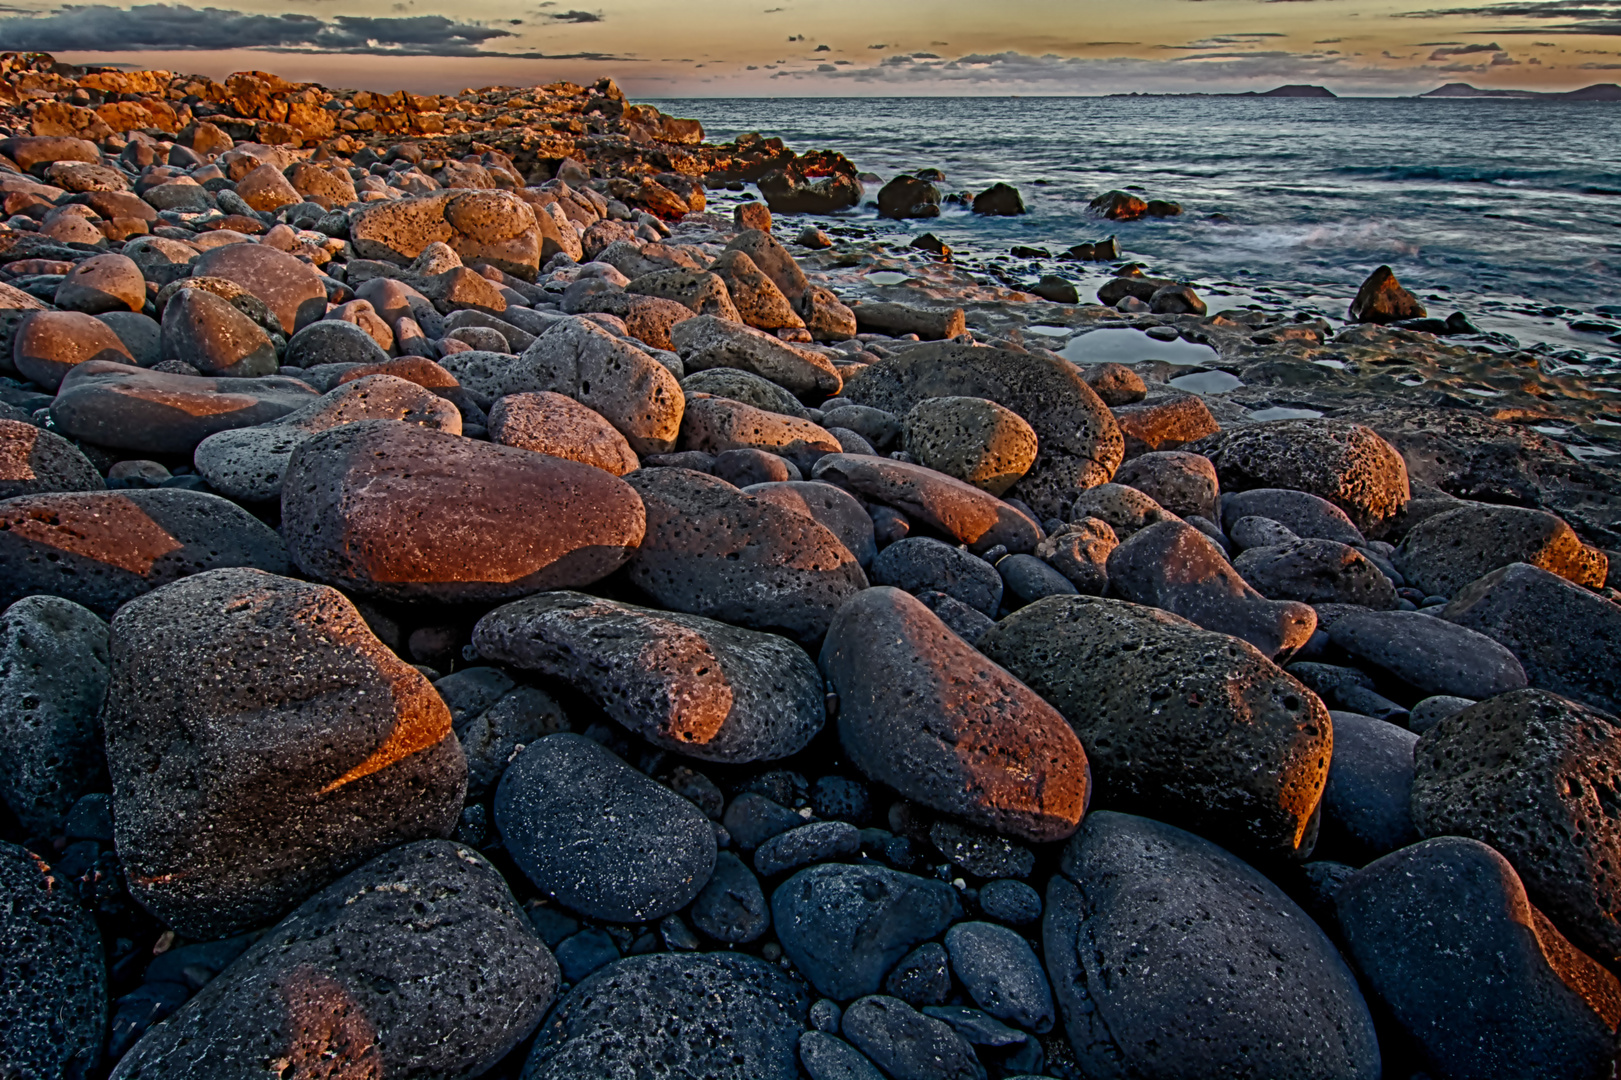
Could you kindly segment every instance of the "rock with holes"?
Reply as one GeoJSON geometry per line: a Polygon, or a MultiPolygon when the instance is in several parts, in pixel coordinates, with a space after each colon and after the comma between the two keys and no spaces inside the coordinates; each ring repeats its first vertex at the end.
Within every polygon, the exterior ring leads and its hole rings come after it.
{"type": "Polygon", "coordinates": [[[802,749],[826,721],[822,683],[815,666],[803,650],[786,639],[679,612],[664,612],[571,592],[547,592],[501,607],[480,620],[474,632],[474,644],[485,658],[566,681],[596,702],[615,720],[656,745],[703,761],[744,762],[786,757],[802,749]]]}
{"type": "Polygon", "coordinates": [[[880,587],[860,592],[840,609],[824,641],[819,664],[837,698],[840,740],[851,761],[869,777],[893,787],[905,797],[1011,837],[1036,841],[1058,840],[1073,832],[1086,806],[1090,777],[1086,751],[1062,716],[1015,677],[969,645],[917,599],[896,588],[880,587]]]}
{"type": "Polygon", "coordinates": [[[506,848],[527,877],[544,892],[586,917],[616,922],[653,921],[687,906],[707,883],[714,869],[717,849],[714,830],[697,806],[637,771],[596,742],[579,735],[560,733],[541,739],[520,752],[501,779],[494,801],[494,818],[506,848]]]}
{"type": "Polygon", "coordinates": [[[246,566],[280,574],[289,568],[281,537],[242,508],[216,495],[175,488],[64,493],[22,496],[0,502],[0,605],[37,593],[63,597],[108,618],[124,602],[188,575],[223,567],[246,566]]]}
{"type": "Polygon", "coordinates": [[[295,448],[287,468],[282,494],[283,529],[293,559],[307,575],[388,600],[505,601],[545,589],[585,586],[622,566],[642,540],[645,518],[640,498],[623,481],[598,468],[529,451],[471,440],[391,420],[364,420],[325,431],[295,448]]]}
{"type": "Polygon", "coordinates": [[[1339,420],[1296,419],[1246,424],[1213,437],[1206,452],[1216,467],[1223,490],[1239,492],[1255,488],[1284,488],[1315,494],[1341,508],[1362,532],[1377,536],[1411,499],[1406,465],[1399,452],[1367,426],[1339,420]]]}
{"type": "Polygon", "coordinates": [[[1533,565],[1581,585],[1597,588],[1605,583],[1608,560],[1604,554],[1584,544],[1565,521],[1545,511],[1524,507],[1474,504],[1431,516],[1409,530],[1397,549],[1393,562],[1410,584],[1429,595],[1453,596],[1475,580],[1515,562],[1533,565]]]}
{"type": "Polygon", "coordinates": [[[1308,855],[1315,836],[1315,814],[1327,781],[1333,744],[1332,721],[1319,698],[1249,645],[1164,612],[1115,600],[1077,596],[1045,598],[1008,616],[980,639],[978,647],[1062,712],[1086,746],[1100,807],[1153,815],[1239,850],[1275,857],[1308,855]]]}
{"type": "Polygon", "coordinates": [[[1004,585],[997,569],[987,562],[961,549],[932,538],[919,536],[905,538],[890,544],[875,559],[872,566],[872,581],[878,585],[897,587],[915,595],[927,592],[941,592],[993,618],[1002,600],[1004,585]]]}
{"type": "Polygon", "coordinates": [[[873,520],[858,500],[840,488],[820,482],[787,480],[752,484],[743,489],[745,493],[810,517],[835,534],[864,568],[870,567],[876,554],[873,520]]]}
{"type": "Polygon", "coordinates": [[[820,458],[812,472],[813,479],[834,484],[866,500],[890,506],[980,553],[999,545],[1015,552],[1031,552],[1041,538],[1040,527],[1024,512],[1009,503],[953,477],[913,463],[861,454],[837,453],[820,458]]]}
{"type": "Polygon", "coordinates": [[[944,397],[922,400],[907,413],[904,420],[904,448],[918,463],[944,473],[1000,497],[1029,470],[1037,458],[1038,446],[1036,433],[1017,413],[991,400],[971,397],[944,397]]]}
{"type": "Polygon", "coordinates": [[[854,402],[904,416],[920,402],[930,398],[960,396],[989,399],[1023,418],[1034,432],[1039,446],[1033,466],[1007,493],[1028,503],[1044,518],[1060,516],[1062,507],[1073,501],[1079,491],[1107,481],[1123,459],[1124,441],[1111,413],[1073,365],[1057,357],[932,342],[910,348],[863,370],[844,391],[854,402]]]}
{"type": "Polygon", "coordinates": [[[819,353],[794,346],[737,321],[701,314],[671,327],[670,337],[687,370],[695,372],[716,368],[735,368],[767,379],[795,394],[838,394],[843,383],[833,363],[819,353]]]}
{"type": "Polygon", "coordinates": [[[721,397],[694,396],[687,401],[681,428],[680,449],[701,451],[717,455],[733,449],[757,449],[787,458],[803,473],[807,473],[822,456],[843,452],[840,443],[832,434],[809,420],[766,411],[744,403],[721,397]]]}
{"type": "Polygon", "coordinates": [[[58,834],[74,802],[93,787],[103,762],[97,720],[108,683],[107,625],[91,611],[60,597],[38,595],[23,598],[0,613],[0,742],[7,750],[0,758],[0,798],[30,835],[58,834]]]}
{"type": "Polygon", "coordinates": [[[503,375],[497,396],[528,391],[553,391],[571,398],[605,417],[626,439],[638,455],[666,453],[674,449],[685,403],[677,377],[645,352],[618,339],[587,319],[562,319],[539,336],[503,375]]]}
{"type": "Polygon", "coordinates": [[[95,467],[77,447],[57,434],[21,420],[0,419],[0,499],[45,493],[100,490],[106,485],[95,467]]]}
{"type": "Polygon", "coordinates": [[[1621,794],[1621,723],[1614,717],[1544,691],[1526,689],[1481,702],[1448,717],[1425,733],[1416,747],[1411,807],[1414,824],[1422,836],[1467,836],[1492,846],[1514,866],[1534,902],[1580,947],[1610,966],[1621,960],[1621,794]]]}
{"type": "Polygon", "coordinates": [[[311,264],[285,252],[258,243],[237,243],[214,248],[201,254],[192,264],[194,277],[219,277],[235,283],[269,306],[284,334],[290,335],[325,316],[327,296],[321,276],[311,264]]]}
{"type": "Polygon", "coordinates": [[[190,938],[216,938],[265,924],[370,857],[401,842],[449,834],[459,819],[467,768],[446,707],[427,680],[378,641],[349,600],[332,588],[247,569],[228,569],[197,575],[122,606],[112,623],[110,683],[103,717],[118,850],[133,897],[171,927],[190,938]]]}
{"type": "Polygon", "coordinates": [[[646,509],[646,534],[628,570],[629,579],[663,607],[758,629],[782,630],[803,641],[820,638],[842,603],[868,583],[856,557],[836,535],[809,516],[746,493],[720,479],[682,468],[639,469],[625,480],[639,494],[646,509]]]}
{"type": "Polygon", "coordinates": [[[92,915],[82,907],[71,883],[54,875],[46,859],[13,844],[0,842],[0,959],[4,972],[4,990],[0,1002],[0,1070],[19,1078],[72,1078],[96,1074],[107,1029],[108,977],[103,943],[92,915]]]}
{"type": "Polygon", "coordinates": [[[1149,819],[1111,812],[1093,813],[1064,849],[1059,870],[1049,885],[1041,940],[1068,1039],[1084,1076],[1238,1076],[1287,1080],[1377,1080],[1382,1062],[1371,1016],[1353,975],[1325,933],[1271,881],[1233,855],[1187,832],[1149,819]]]}
{"type": "Polygon", "coordinates": [[[1357,549],[1336,541],[1319,539],[1299,539],[1277,546],[1250,547],[1234,559],[1231,566],[1256,590],[1270,599],[1311,603],[1351,604],[1382,611],[1395,608],[1398,600],[1395,585],[1379,568],[1357,549]]]}
{"type": "Polygon", "coordinates": [[[1144,453],[1124,463],[1115,473],[1112,482],[1133,488],[1147,495],[1166,511],[1184,517],[1195,515],[1214,521],[1218,515],[1219,482],[1214,467],[1201,455],[1172,450],[1144,453]]]}
{"type": "Polygon", "coordinates": [[[809,419],[809,412],[794,396],[781,386],[758,375],[734,368],[719,367],[697,371],[681,380],[682,391],[689,396],[701,394],[742,402],[763,410],[801,419],[809,419]]]}
{"type": "Polygon", "coordinates": [[[559,969],[495,868],[470,847],[443,840],[423,840],[378,855],[310,898],[254,944],[175,1015],[140,1040],[113,1072],[121,1080],[147,1080],[158,1077],[219,1080],[320,1075],[336,1068],[355,1076],[413,1075],[466,1080],[482,1075],[532,1032],[556,995],[559,969]]]}
{"type": "Polygon", "coordinates": [[[540,1030],[521,1080],[577,1080],[581,1077],[625,1078],[658,1076],[676,1080],[797,1080],[796,1045],[808,1026],[810,999],[802,983],[772,965],[741,953],[668,953],[624,958],[595,972],[564,997],[540,1030]]]}
{"type": "Polygon", "coordinates": [[[639,467],[638,459],[623,435],[598,413],[562,394],[541,391],[510,395],[500,398],[490,410],[488,428],[491,441],[590,465],[620,477],[639,467]]]}
{"type": "Polygon", "coordinates": [[[1400,1032],[1416,1043],[1432,1075],[1450,1077],[1520,1077],[1529,1080],[1597,1080],[1614,1075],[1617,1025],[1621,1022],[1621,985],[1612,973],[1571,945],[1530,901],[1513,867],[1486,843],[1447,835],[1406,847],[1372,863],[1343,882],[1335,897],[1337,921],[1350,956],[1400,1032]]]}

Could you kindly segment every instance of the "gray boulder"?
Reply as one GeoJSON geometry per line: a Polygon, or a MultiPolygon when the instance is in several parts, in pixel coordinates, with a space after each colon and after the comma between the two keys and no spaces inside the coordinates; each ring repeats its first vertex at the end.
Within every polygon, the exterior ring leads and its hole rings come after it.
{"type": "Polygon", "coordinates": [[[99,490],[106,487],[102,477],[84,454],[68,440],[55,433],[21,420],[0,419],[0,500],[21,496],[58,492],[99,490]]]}
{"type": "Polygon", "coordinates": [[[1478,700],[1525,687],[1526,673],[1512,652],[1485,635],[1424,613],[1399,611],[1352,612],[1334,622],[1327,632],[1331,642],[1351,655],[1385,671],[1427,695],[1452,695],[1478,700]]]}
{"type": "Polygon", "coordinates": [[[975,1055],[972,1045],[945,1022],[920,1013],[902,1000],[885,996],[867,996],[853,1003],[845,1010],[841,1026],[846,1037],[893,1080],[985,1080],[986,1071],[975,1055]]]}
{"type": "Polygon", "coordinates": [[[1408,531],[1394,555],[1395,566],[1412,586],[1430,595],[1452,596],[1477,579],[1515,562],[1537,566],[1579,584],[1596,588],[1604,585],[1608,561],[1602,553],[1585,545],[1566,522],[1549,512],[1524,507],[1472,504],[1430,516],[1408,531]]]}
{"type": "Polygon", "coordinates": [[[991,617],[995,616],[1003,596],[1003,582],[995,567],[976,556],[938,540],[927,537],[908,537],[888,545],[873,562],[871,574],[874,584],[899,588],[914,594],[933,591],[942,592],[991,617]]]}

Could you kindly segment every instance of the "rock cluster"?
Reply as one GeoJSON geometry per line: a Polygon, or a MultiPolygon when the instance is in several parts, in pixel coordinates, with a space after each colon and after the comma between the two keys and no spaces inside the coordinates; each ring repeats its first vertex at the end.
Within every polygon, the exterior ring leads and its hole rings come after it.
{"type": "MultiPolygon", "coordinates": [[[[1333,378],[1307,361],[1328,330],[1271,313],[1214,314],[1184,283],[1121,271],[1100,309],[1053,281],[1040,293],[880,293],[847,272],[872,257],[790,217],[859,205],[865,184],[848,159],[752,135],[711,146],[698,125],[626,101],[610,81],[426,96],[339,91],[249,71],[221,81],[0,56],[0,803],[0,1076],[320,1076],[780,1078],[1611,1076],[1620,1021],[1621,610],[1606,549],[1621,543],[1621,487],[1472,411],[1335,408],[1328,418],[1264,420],[1147,364],[1076,364],[1012,331],[1065,304],[1078,321],[1195,333],[1276,382],[1333,378]],[[705,193],[750,183],[763,199],[711,214],[705,193]]],[[[924,168],[876,192],[886,217],[1023,213],[1011,186],[957,194],[924,168]]],[[[1386,273],[1371,280],[1337,349],[1418,350],[1412,299],[1386,273]]],[[[1111,191],[1093,209],[1113,220],[1175,216],[1176,205],[1111,191]]]]}

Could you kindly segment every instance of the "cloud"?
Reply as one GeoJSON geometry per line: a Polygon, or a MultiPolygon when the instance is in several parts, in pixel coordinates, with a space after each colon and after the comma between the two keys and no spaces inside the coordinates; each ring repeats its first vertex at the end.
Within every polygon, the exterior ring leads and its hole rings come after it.
{"type": "Polygon", "coordinates": [[[109,52],[174,51],[250,49],[277,52],[542,59],[635,60],[601,53],[551,54],[488,50],[485,43],[516,37],[512,31],[475,23],[457,22],[440,15],[401,17],[334,16],[330,19],[291,13],[269,15],[214,8],[195,9],[179,5],[153,4],[124,9],[99,5],[68,5],[44,15],[0,18],[0,41],[15,50],[109,52]]]}
{"type": "Polygon", "coordinates": [[[1496,53],[1504,51],[1496,43],[1488,44],[1470,44],[1436,49],[1429,57],[1429,61],[1440,61],[1455,56],[1468,55],[1480,53],[1496,53]]]}
{"type": "Polygon", "coordinates": [[[553,22],[566,22],[580,24],[604,22],[604,16],[600,13],[596,13],[577,10],[571,10],[557,13],[549,13],[543,17],[553,22]]]}
{"type": "Polygon", "coordinates": [[[820,44],[812,51],[817,53],[826,52],[831,52],[831,47],[825,44],[820,44]]]}
{"type": "Polygon", "coordinates": [[[1396,17],[1423,18],[1463,17],[1544,20],[1566,20],[1546,25],[1513,25],[1477,32],[1494,35],[1549,34],[1621,36],[1621,0],[1510,0],[1506,2],[1474,7],[1429,9],[1400,13],[1396,17]]]}

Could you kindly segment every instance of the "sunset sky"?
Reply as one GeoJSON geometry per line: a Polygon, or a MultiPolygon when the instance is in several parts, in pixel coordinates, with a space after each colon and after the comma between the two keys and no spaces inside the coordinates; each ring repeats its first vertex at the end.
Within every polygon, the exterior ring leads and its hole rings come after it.
{"type": "Polygon", "coordinates": [[[1424,0],[1135,0],[1131,3],[956,0],[704,0],[695,4],[610,0],[592,9],[559,2],[393,0],[245,0],[234,7],[55,5],[0,0],[0,49],[45,50],[74,62],[114,63],[212,75],[253,67],[335,86],[449,92],[465,87],[613,77],[633,96],[770,96],[1088,94],[1129,91],[1264,90],[1283,83],[1320,83],[1341,94],[1411,94],[1455,80],[1493,88],[1564,89],[1621,80],[1621,0],[1517,0],[1487,4],[1424,0]]]}

